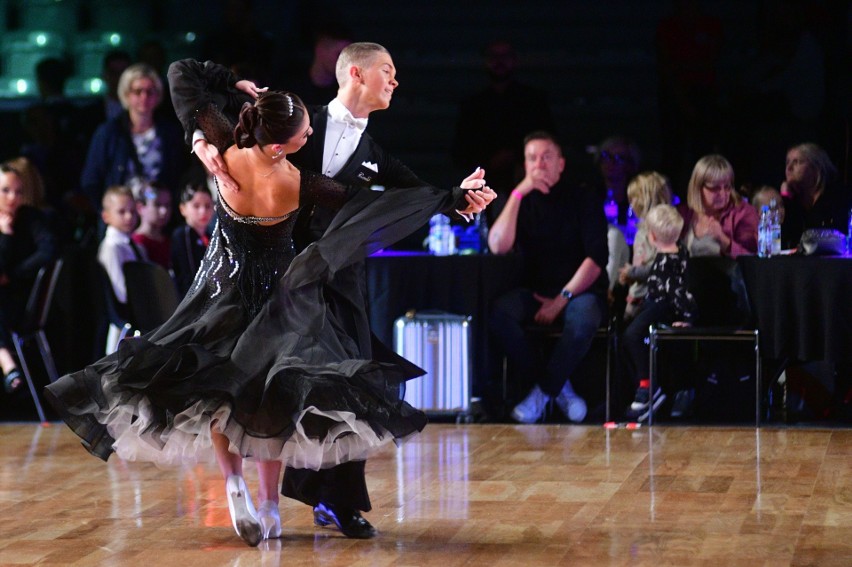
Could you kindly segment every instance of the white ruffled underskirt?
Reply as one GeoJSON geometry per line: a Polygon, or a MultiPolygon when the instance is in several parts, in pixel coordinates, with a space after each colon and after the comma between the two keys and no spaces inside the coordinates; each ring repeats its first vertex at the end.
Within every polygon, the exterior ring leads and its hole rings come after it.
{"type": "Polygon", "coordinates": [[[246,434],[245,430],[231,415],[231,405],[218,401],[201,400],[175,416],[171,427],[155,426],[150,401],[142,395],[137,395],[97,415],[98,421],[106,426],[114,440],[113,449],[122,460],[152,462],[161,467],[169,467],[214,462],[215,458],[211,436],[211,429],[223,434],[230,440],[230,452],[255,461],[280,461],[286,466],[316,470],[328,468],[350,461],[365,460],[380,448],[397,440],[388,432],[379,436],[369,424],[356,418],[355,413],[340,411],[323,411],[311,405],[293,417],[295,429],[292,435],[282,443],[281,437],[263,438],[246,434]],[[321,416],[335,422],[323,440],[306,436],[301,420],[309,414],[321,416]]]}

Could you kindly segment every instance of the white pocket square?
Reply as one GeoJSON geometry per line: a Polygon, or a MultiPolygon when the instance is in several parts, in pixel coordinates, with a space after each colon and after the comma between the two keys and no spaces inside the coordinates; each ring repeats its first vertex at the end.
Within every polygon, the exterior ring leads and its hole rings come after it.
{"type": "Polygon", "coordinates": [[[362,162],[362,166],[375,172],[377,172],[378,168],[377,164],[369,162],[370,161],[364,161],[366,162],[362,162]]]}

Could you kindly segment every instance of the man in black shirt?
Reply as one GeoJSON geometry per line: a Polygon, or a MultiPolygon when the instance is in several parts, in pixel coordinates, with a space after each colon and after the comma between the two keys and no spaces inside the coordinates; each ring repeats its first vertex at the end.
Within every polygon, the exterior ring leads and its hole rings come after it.
{"type": "Polygon", "coordinates": [[[528,135],[524,144],[525,176],[510,194],[508,201],[489,232],[489,248],[495,254],[504,254],[516,248],[524,257],[526,279],[525,287],[511,291],[497,300],[491,320],[492,331],[510,360],[523,376],[530,376],[536,384],[525,399],[512,410],[512,418],[523,423],[534,423],[543,417],[547,403],[552,399],[572,422],[581,422],[587,413],[585,401],[574,392],[570,377],[587,352],[606,311],[607,226],[600,200],[590,188],[570,187],[561,179],[565,164],[561,148],[552,135],[539,131],[528,135]],[[545,361],[523,331],[529,324],[548,325],[561,324],[562,333],[549,359],[545,361]]]}

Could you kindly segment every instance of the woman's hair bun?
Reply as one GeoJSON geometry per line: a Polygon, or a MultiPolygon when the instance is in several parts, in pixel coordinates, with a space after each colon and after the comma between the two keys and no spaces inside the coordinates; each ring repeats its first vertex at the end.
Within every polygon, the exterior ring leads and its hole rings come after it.
{"type": "Polygon", "coordinates": [[[258,143],[254,133],[259,121],[259,115],[257,107],[250,102],[246,102],[241,109],[239,116],[239,120],[234,132],[235,142],[239,148],[252,147],[258,143]]]}

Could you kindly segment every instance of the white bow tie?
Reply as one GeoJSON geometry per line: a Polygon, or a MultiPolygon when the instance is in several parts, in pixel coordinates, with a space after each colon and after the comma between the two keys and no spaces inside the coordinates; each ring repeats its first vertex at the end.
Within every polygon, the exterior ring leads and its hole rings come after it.
{"type": "Polygon", "coordinates": [[[338,119],[334,119],[336,121],[348,124],[353,126],[358,129],[362,131],[367,127],[368,119],[366,118],[356,118],[350,113],[348,112],[338,119]]]}

